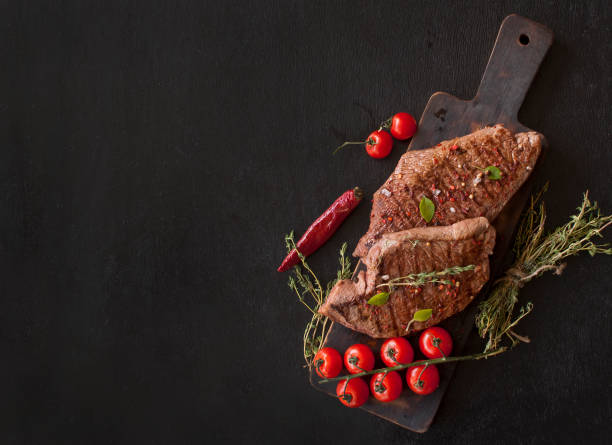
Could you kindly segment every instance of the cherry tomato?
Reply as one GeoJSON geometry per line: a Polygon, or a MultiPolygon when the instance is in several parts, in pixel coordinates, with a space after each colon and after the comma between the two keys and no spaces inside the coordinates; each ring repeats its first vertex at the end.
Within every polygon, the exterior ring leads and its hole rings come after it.
{"type": "Polygon", "coordinates": [[[379,159],[384,158],[389,155],[392,149],[393,141],[391,135],[386,131],[382,130],[378,130],[371,133],[366,140],[365,147],[367,152],[371,157],[379,159]]]}
{"type": "Polygon", "coordinates": [[[386,340],[383,344],[380,351],[381,358],[386,365],[390,367],[400,364],[406,364],[412,362],[414,357],[414,350],[408,341],[402,337],[396,337],[386,340]]]}
{"type": "Polygon", "coordinates": [[[402,379],[399,373],[395,371],[391,371],[385,375],[385,373],[378,373],[373,375],[370,384],[370,389],[373,396],[378,400],[382,402],[389,402],[396,399],[401,394],[402,388],[402,379]]]}
{"type": "Polygon", "coordinates": [[[439,374],[435,365],[421,365],[412,367],[407,369],[406,377],[407,383],[410,389],[414,392],[421,395],[426,395],[431,393],[436,390],[439,384],[439,374]]]}
{"type": "Polygon", "coordinates": [[[333,378],[337,376],[342,369],[342,358],[340,354],[336,349],[329,347],[324,347],[318,351],[314,358],[313,363],[317,373],[320,377],[329,378],[333,378]]]}
{"type": "Polygon", "coordinates": [[[417,129],[417,123],[414,117],[408,113],[400,112],[393,116],[391,124],[390,131],[394,138],[400,140],[404,140],[408,139],[414,135],[417,129]]]}
{"type": "Polygon", "coordinates": [[[347,370],[352,374],[356,374],[365,371],[373,370],[375,361],[373,352],[369,347],[363,344],[356,344],[351,346],[345,351],[344,358],[344,363],[347,370]]]}
{"type": "Polygon", "coordinates": [[[429,358],[441,358],[443,355],[448,356],[452,353],[453,343],[450,334],[443,328],[436,326],[427,329],[420,335],[419,344],[420,349],[425,356],[429,358]]]}
{"type": "Polygon", "coordinates": [[[340,401],[345,405],[352,408],[361,406],[367,401],[369,392],[367,383],[361,378],[354,378],[349,380],[343,380],[339,382],[336,389],[336,393],[340,401]]]}

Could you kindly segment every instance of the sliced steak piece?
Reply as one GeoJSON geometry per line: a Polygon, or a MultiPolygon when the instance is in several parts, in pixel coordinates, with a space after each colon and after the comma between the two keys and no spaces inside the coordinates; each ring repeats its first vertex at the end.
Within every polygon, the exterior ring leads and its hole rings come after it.
{"type": "Polygon", "coordinates": [[[334,287],[319,312],[327,316],[332,320],[352,329],[376,338],[385,338],[404,335],[406,326],[418,309],[433,309],[432,317],[426,322],[412,324],[409,332],[415,332],[436,324],[465,308],[472,300],[489,278],[489,263],[488,256],[492,253],[495,242],[495,231],[485,217],[464,220],[449,226],[416,228],[384,235],[372,247],[364,260],[367,270],[360,272],[355,280],[341,280],[334,287]],[[387,303],[381,306],[372,306],[366,303],[376,293],[389,290],[385,283],[395,278],[417,273],[439,271],[454,266],[463,266],[474,265],[474,269],[450,276],[446,275],[442,279],[453,280],[451,284],[429,283],[420,287],[406,286],[397,286],[391,291],[387,303]]]}
{"type": "Polygon", "coordinates": [[[467,218],[483,216],[492,221],[527,178],[532,170],[541,151],[544,136],[535,132],[513,134],[502,125],[498,124],[475,132],[466,136],[443,142],[432,148],[407,152],[401,157],[393,173],[374,195],[369,230],[360,240],[353,254],[361,258],[365,257],[370,247],[384,234],[428,225],[419,213],[419,203],[423,195],[432,200],[436,207],[435,215],[429,225],[449,225],[467,218]],[[498,167],[503,175],[500,180],[490,180],[481,169],[492,165],[498,167]]]}

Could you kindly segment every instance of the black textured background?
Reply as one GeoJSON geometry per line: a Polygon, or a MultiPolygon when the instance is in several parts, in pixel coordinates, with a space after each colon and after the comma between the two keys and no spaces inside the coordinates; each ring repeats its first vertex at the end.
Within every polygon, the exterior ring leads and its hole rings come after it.
{"type": "MultiPolygon", "coordinates": [[[[345,189],[357,184],[372,193],[391,171],[406,144],[398,144],[390,158],[377,162],[355,147],[332,158],[331,149],[347,138],[364,138],[379,121],[402,109],[419,117],[429,96],[438,89],[468,99],[476,90],[502,19],[513,11],[550,26],[556,40],[519,114],[523,123],[546,134],[551,147],[539,179],[552,182],[548,198],[551,225],[564,222],[587,187],[608,213],[612,211],[610,122],[611,18],[608,2],[492,1],[468,2],[347,2],[145,1],[136,2],[0,1],[0,198],[1,206],[0,353],[0,440],[1,444],[88,443],[153,444],[212,443],[603,443],[612,432],[611,327],[612,261],[604,257],[572,259],[562,277],[545,276],[523,288],[524,299],[533,298],[535,309],[519,328],[534,341],[497,359],[460,364],[429,433],[417,436],[359,410],[349,410],[309,386],[301,355],[301,337],[307,314],[275,270],[284,254],[282,235],[292,228],[300,232],[345,189]]],[[[335,271],[336,251],[344,239],[353,246],[368,225],[369,204],[362,205],[310,263],[326,279],[335,271]]],[[[482,346],[474,332],[467,348],[477,352],[482,346]]]]}

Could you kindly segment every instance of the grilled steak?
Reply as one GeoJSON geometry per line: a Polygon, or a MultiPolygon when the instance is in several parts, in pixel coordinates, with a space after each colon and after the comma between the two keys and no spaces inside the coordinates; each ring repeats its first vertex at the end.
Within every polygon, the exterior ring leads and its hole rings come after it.
{"type": "Polygon", "coordinates": [[[410,328],[411,333],[436,324],[442,320],[464,309],[472,300],[489,278],[489,263],[488,256],[492,253],[495,241],[495,231],[485,217],[464,220],[449,226],[416,228],[384,235],[371,248],[366,258],[362,259],[368,269],[358,274],[356,281],[342,280],[337,283],[318,312],[349,328],[377,338],[383,338],[404,335],[406,326],[417,310],[432,308],[432,316],[427,322],[413,323],[410,328]],[[429,283],[419,286],[396,286],[391,289],[384,284],[396,278],[416,273],[438,271],[451,267],[470,265],[476,268],[454,275],[444,275],[441,279],[452,280],[451,284],[429,283]],[[381,306],[373,306],[366,303],[372,296],[380,291],[391,291],[387,302],[381,306]]]}
{"type": "Polygon", "coordinates": [[[354,252],[354,256],[364,258],[369,249],[384,233],[394,232],[427,225],[419,211],[419,203],[423,195],[432,200],[436,207],[435,215],[430,225],[443,226],[452,224],[463,219],[484,216],[492,221],[527,178],[534,166],[541,150],[543,136],[537,132],[518,133],[514,135],[502,125],[498,124],[475,132],[466,136],[443,142],[432,148],[407,152],[400,159],[393,173],[374,195],[369,230],[360,240],[354,252]],[[489,166],[497,166],[503,175],[500,180],[490,180],[487,173],[480,170],[489,166]]]}

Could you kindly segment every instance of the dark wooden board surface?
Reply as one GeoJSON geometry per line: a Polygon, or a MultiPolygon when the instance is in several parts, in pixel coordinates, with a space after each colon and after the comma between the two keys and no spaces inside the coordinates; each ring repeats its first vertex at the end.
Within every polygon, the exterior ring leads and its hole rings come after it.
{"type": "MultiPolygon", "coordinates": [[[[531,130],[519,122],[517,117],[518,111],[537,71],[553,41],[553,33],[547,27],[518,15],[509,15],[502,23],[478,91],[472,100],[462,100],[441,91],[432,95],[420,119],[418,132],[409,145],[408,150],[417,150],[430,147],[441,141],[464,135],[490,124],[502,123],[515,132],[531,130]]],[[[390,403],[381,403],[371,397],[361,408],[405,428],[418,432],[425,432],[431,424],[457,364],[450,363],[439,366],[441,380],[438,390],[429,396],[418,396],[405,388],[401,397],[390,403]]],[[[497,241],[491,260],[491,277],[501,274],[504,257],[508,250],[521,210],[529,196],[532,181],[528,180],[515,195],[493,223],[497,232],[497,241]]],[[[453,354],[460,355],[472,326],[477,305],[473,303],[466,310],[440,323],[453,335],[455,347],[453,354]]],[[[382,342],[333,323],[324,344],[343,351],[353,343],[367,343],[377,352],[382,342]]],[[[311,385],[335,397],[335,383],[318,384],[319,377],[312,370],[310,375],[311,385]]],[[[377,355],[377,367],[385,366],[377,355]]],[[[537,175],[537,167],[529,179],[537,175]]],[[[412,345],[418,351],[415,340],[412,345]]],[[[487,285],[480,294],[486,293],[487,285]]]]}

